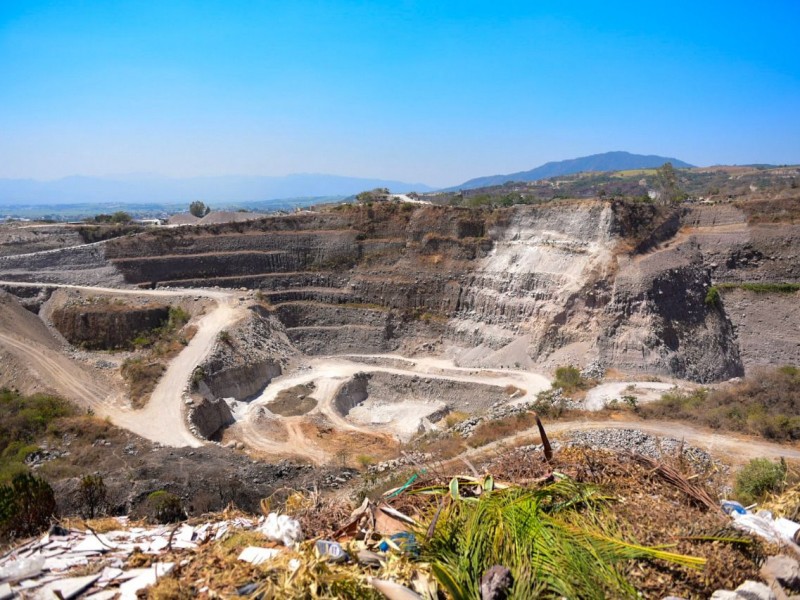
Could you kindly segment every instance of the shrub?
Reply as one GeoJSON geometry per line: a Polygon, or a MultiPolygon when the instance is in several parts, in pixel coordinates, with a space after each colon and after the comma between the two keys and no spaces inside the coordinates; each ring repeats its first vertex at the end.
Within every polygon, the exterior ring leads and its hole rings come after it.
{"type": "Polygon", "coordinates": [[[169,492],[162,490],[150,493],[146,502],[146,508],[147,516],[161,524],[172,523],[185,520],[186,516],[181,500],[178,496],[169,492]]]}
{"type": "Polygon", "coordinates": [[[375,463],[375,459],[372,456],[364,454],[360,454],[356,456],[357,463],[363,468],[367,468],[375,463]]]}
{"type": "Polygon", "coordinates": [[[103,478],[99,475],[86,475],[81,480],[79,487],[79,495],[81,507],[81,512],[84,518],[94,518],[98,515],[105,509],[107,500],[107,493],[103,478]]]}
{"type": "Polygon", "coordinates": [[[51,519],[57,514],[56,504],[53,490],[45,480],[28,473],[21,473],[14,476],[10,484],[0,486],[0,539],[10,539],[35,535],[48,527],[51,519]]]}
{"type": "Polygon", "coordinates": [[[658,401],[640,406],[638,411],[643,417],[676,419],[694,421],[710,427],[743,432],[762,436],[768,439],[787,441],[800,439],[800,368],[792,366],[786,366],[776,369],[762,369],[738,384],[722,387],[710,392],[703,389],[687,392],[668,392],[658,401]]]}
{"type": "Polygon", "coordinates": [[[184,326],[190,320],[190,314],[185,310],[179,306],[171,306],[169,309],[167,326],[167,330],[174,331],[184,326]]]}
{"type": "Polygon", "coordinates": [[[543,417],[548,417],[557,418],[561,416],[566,409],[566,399],[558,392],[559,388],[552,388],[538,393],[532,407],[533,411],[543,417]]]}
{"type": "Polygon", "coordinates": [[[787,466],[783,459],[777,463],[764,458],[752,459],[737,475],[734,490],[738,499],[744,504],[750,504],[758,501],[765,497],[768,493],[780,491],[785,482],[787,471],[787,466]]]}
{"type": "Polygon", "coordinates": [[[567,366],[562,366],[557,368],[555,374],[555,379],[552,385],[555,388],[560,388],[566,393],[570,393],[587,387],[588,382],[581,374],[579,369],[571,365],[567,366]]]}
{"type": "Polygon", "coordinates": [[[705,304],[709,306],[717,307],[720,303],[720,296],[718,288],[715,286],[711,286],[708,290],[705,299],[705,304]]]}
{"type": "Polygon", "coordinates": [[[15,475],[28,471],[24,463],[27,456],[38,449],[36,442],[37,437],[45,433],[55,420],[76,413],[71,405],[60,398],[39,394],[31,396],[23,396],[15,391],[3,389],[0,392],[0,483],[10,482],[15,475]]]}

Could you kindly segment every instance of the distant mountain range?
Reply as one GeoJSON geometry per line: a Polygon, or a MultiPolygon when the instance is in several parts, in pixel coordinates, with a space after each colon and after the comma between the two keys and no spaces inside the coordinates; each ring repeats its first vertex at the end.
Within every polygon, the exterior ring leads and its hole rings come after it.
{"type": "Polygon", "coordinates": [[[200,200],[212,206],[265,201],[284,198],[349,196],[369,189],[385,187],[396,193],[432,191],[432,187],[421,184],[411,184],[397,181],[316,174],[294,174],[280,177],[258,176],[216,176],[185,178],[173,178],[158,176],[136,176],[107,178],[75,176],[49,181],[26,179],[0,179],[0,206],[81,204],[177,204],[200,200]]]}
{"type": "Polygon", "coordinates": [[[446,190],[472,189],[500,185],[512,181],[533,181],[583,172],[619,171],[633,169],[656,168],[669,161],[675,168],[689,168],[693,166],[678,159],[653,155],[641,155],[620,151],[614,151],[567,160],[549,162],[531,170],[502,175],[485,176],[469,180],[459,186],[455,186],[446,190]]]}

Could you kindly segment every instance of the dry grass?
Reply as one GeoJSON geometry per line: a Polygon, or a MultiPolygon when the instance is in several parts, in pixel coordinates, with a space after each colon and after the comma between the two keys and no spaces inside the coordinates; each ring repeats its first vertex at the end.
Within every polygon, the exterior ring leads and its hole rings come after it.
{"type": "Polygon", "coordinates": [[[750,223],[800,223],[800,196],[790,198],[776,199],[753,200],[738,202],[734,205],[744,211],[750,223]]]}
{"type": "Polygon", "coordinates": [[[527,390],[518,387],[511,384],[505,386],[504,391],[507,395],[517,398],[525,396],[527,394],[527,390]]]}
{"type": "Polygon", "coordinates": [[[702,389],[691,392],[672,392],[663,395],[661,400],[639,406],[639,414],[646,418],[682,420],[701,423],[712,428],[737,431],[758,435],[773,440],[788,441],[800,439],[800,370],[795,367],[782,367],[777,369],[759,371],[739,384],[728,386],[712,391],[702,389]]]}
{"type": "Polygon", "coordinates": [[[413,441],[414,449],[424,453],[428,453],[436,460],[445,460],[453,458],[457,456],[466,450],[466,445],[464,439],[456,433],[452,432],[438,433],[428,434],[418,439],[413,441]]]}
{"type": "Polygon", "coordinates": [[[121,369],[121,373],[128,385],[132,404],[134,408],[141,408],[146,405],[152,392],[163,374],[169,361],[180,353],[198,331],[195,325],[185,326],[178,331],[163,335],[141,356],[125,360],[121,369]]]}
{"type": "Polygon", "coordinates": [[[471,416],[467,413],[462,411],[452,411],[447,414],[444,419],[444,423],[446,428],[450,428],[459,423],[465,420],[471,416]]]}
{"type": "Polygon", "coordinates": [[[490,443],[510,436],[524,430],[531,428],[536,425],[534,413],[527,412],[501,419],[484,421],[478,425],[474,432],[467,440],[467,444],[474,448],[486,445],[490,443]]]}

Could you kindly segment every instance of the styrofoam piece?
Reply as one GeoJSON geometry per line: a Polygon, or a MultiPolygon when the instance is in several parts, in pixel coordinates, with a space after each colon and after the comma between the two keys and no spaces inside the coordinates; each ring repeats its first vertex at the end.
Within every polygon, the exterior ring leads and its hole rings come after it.
{"type": "Polygon", "coordinates": [[[174,563],[155,563],[143,573],[123,583],[119,588],[119,600],[137,600],[137,593],[138,591],[156,583],[159,578],[168,574],[174,567],[174,563]]]}
{"type": "Polygon", "coordinates": [[[2,583],[0,586],[0,600],[8,600],[10,599],[15,595],[9,583],[2,583]]]}
{"type": "Polygon", "coordinates": [[[34,577],[42,571],[46,558],[40,554],[36,554],[29,557],[11,561],[7,561],[0,570],[0,579],[5,579],[11,582],[17,581],[34,577]]]}
{"type": "Polygon", "coordinates": [[[194,537],[195,530],[194,527],[187,525],[183,525],[176,535],[175,538],[180,541],[185,542],[192,542],[194,537]]]}
{"type": "Polygon", "coordinates": [[[51,582],[42,587],[37,593],[37,598],[44,600],[70,600],[77,597],[99,579],[100,575],[90,575],[90,576],[67,578],[51,582]]]}
{"type": "Polygon", "coordinates": [[[85,597],[81,600],[110,600],[117,597],[119,591],[115,590],[103,590],[85,597]]]}
{"type": "Polygon", "coordinates": [[[115,546],[111,540],[102,535],[90,535],[85,537],[82,541],[72,548],[72,552],[95,553],[105,553],[115,548],[115,546]]]}
{"type": "Polygon", "coordinates": [[[242,551],[238,557],[239,560],[245,561],[255,565],[257,565],[272,559],[282,552],[278,549],[249,546],[242,551]]]}
{"type": "Polygon", "coordinates": [[[298,521],[286,515],[279,515],[273,512],[269,514],[259,530],[263,534],[268,538],[280,542],[286,546],[291,546],[295,543],[302,541],[303,535],[300,524],[298,521]]]}
{"type": "Polygon", "coordinates": [[[114,567],[106,566],[101,573],[97,583],[100,585],[106,585],[122,576],[124,573],[123,569],[114,567]]]}

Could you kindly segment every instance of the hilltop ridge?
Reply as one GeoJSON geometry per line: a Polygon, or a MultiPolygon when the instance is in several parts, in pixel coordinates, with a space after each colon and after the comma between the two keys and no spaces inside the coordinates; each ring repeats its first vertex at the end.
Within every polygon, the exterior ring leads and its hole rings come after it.
{"type": "Polygon", "coordinates": [[[497,185],[512,181],[534,181],[562,175],[568,175],[582,172],[615,171],[633,169],[656,168],[669,161],[675,168],[691,168],[692,165],[678,159],[655,155],[646,155],[634,154],[623,151],[613,151],[560,161],[552,161],[530,170],[502,175],[485,176],[471,179],[458,186],[449,189],[472,189],[497,185]]]}

